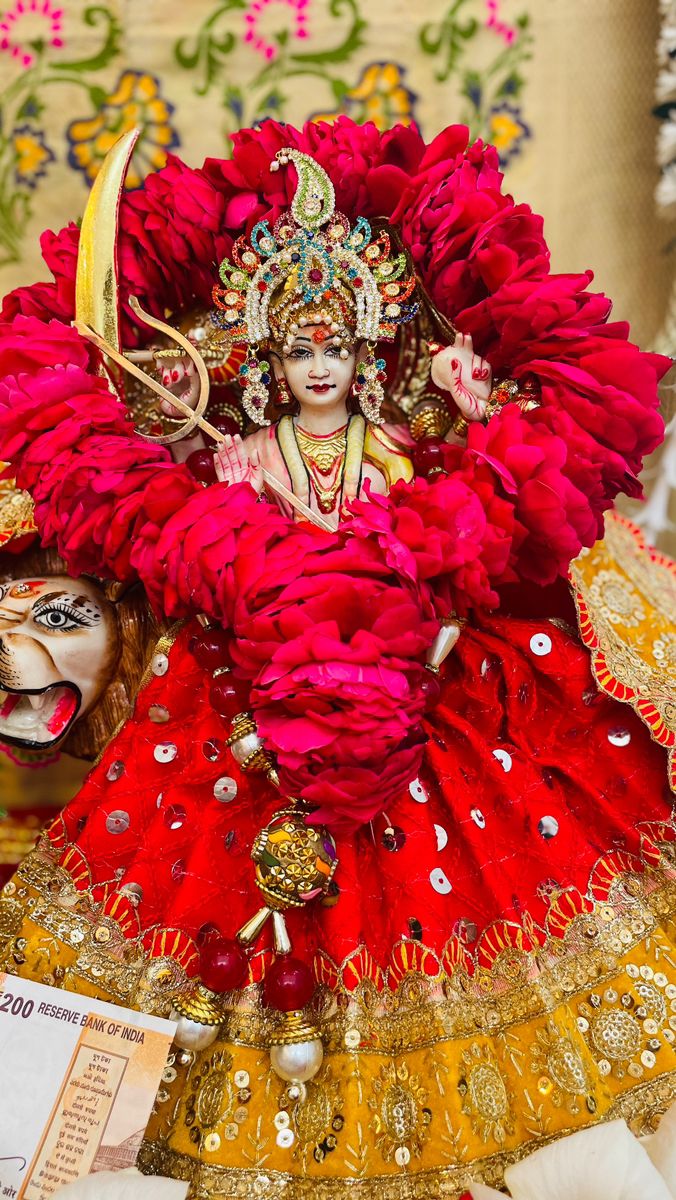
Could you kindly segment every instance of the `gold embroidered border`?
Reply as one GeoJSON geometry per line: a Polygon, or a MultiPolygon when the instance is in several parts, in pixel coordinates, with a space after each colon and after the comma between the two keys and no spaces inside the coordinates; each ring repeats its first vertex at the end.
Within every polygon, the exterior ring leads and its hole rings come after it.
{"type": "MultiPolygon", "coordinates": [[[[227,1013],[215,1044],[198,1054],[175,1049],[157,1098],[141,1159],[144,1169],[191,1177],[195,1198],[254,1195],[327,1198],[338,1200],[355,1191],[367,1199],[407,1200],[460,1194],[472,1176],[497,1184],[506,1163],[562,1133],[622,1112],[641,1132],[676,1094],[676,958],[670,915],[676,911],[673,869],[667,856],[659,868],[617,876],[609,902],[574,917],[563,935],[527,951],[511,945],[499,952],[491,967],[471,978],[465,970],[428,978],[415,968],[404,974],[396,989],[380,992],[365,978],[354,991],[320,989],[325,1062],[302,1104],[290,1105],[268,1059],[271,1013],[261,1004],[258,989],[247,989],[227,1013]],[[278,1143],[274,1119],[281,1106],[295,1136],[292,1151],[278,1143]]],[[[146,955],[139,937],[127,938],[46,854],[35,851],[5,888],[0,903],[1,968],[54,985],[164,1013],[184,975],[176,959],[146,955]]]]}
{"type": "Polygon", "coordinates": [[[676,564],[647,545],[641,532],[631,521],[614,512],[607,514],[605,537],[571,563],[570,576],[581,637],[591,653],[591,665],[598,687],[616,699],[630,705],[648,728],[653,738],[667,750],[670,766],[669,776],[672,790],[676,791],[676,628],[673,621],[676,608],[676,564]]]}
{"type": "MultiPolygon", "coordinates": [[[[489,1186],[500,1187],[507,1167],[557,1139],[560,1132],[528,1141],[517,1149],[479,1156],[473,1162],[441,1166],[427,1171],[404,1170],[397,1176],[378,1174],[365,1178],[336,1178],[300,1177],[296,1174],[261,1167],[245,1168],[227,1164],[207,1163],[187,1154],[175,1151],[164,1139],[146,1140],[140,1150],[137,1166],[144,1174],[165,1176],[190,1182],[189,1200],[297,1200],[384,1200],[457,1200],[473,1182],[480,1181],[489,1186]]],[[[658,1118],[676,1098],[676,1071],[667,1077],[635,1087],[609,1110],[605,1119],[624,1118],[638,1137],[654,1131],[658,1118]]]]}

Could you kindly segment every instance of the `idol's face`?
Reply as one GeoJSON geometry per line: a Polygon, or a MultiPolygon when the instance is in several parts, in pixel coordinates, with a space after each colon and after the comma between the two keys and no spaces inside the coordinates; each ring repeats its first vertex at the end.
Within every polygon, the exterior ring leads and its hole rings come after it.
{"type": "Polygon", "coordinates": [[[84,579],[72,580],[64,575],[36,579],[18,579],[0,585],[0,741],[32,748],[43,748],[61,741],[77,719],[92,708],[110,681],[118,649],[117,625],[112,606],[95,583],[84,579]]]}
{"type": "Polygon", "coordinates": [[[355,355],[354,346],[347,348],[347,356],[341,357],[341,346],[326,326],[310,325],[300,328],[289,348],[278,352],[274,359],[275,371],[278,378],[283,374],[290,389],[302,409],[314,410],[342,406],[346,404],[355,373],[355,355]]]}

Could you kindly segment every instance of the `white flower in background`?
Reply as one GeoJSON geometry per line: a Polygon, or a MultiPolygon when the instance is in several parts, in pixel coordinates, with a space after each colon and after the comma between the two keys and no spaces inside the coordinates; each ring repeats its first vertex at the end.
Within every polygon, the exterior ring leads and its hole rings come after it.
{"type": "Polygon", "coordinates": [[[86,1176],[56,1191],[55,1196],[60,1200],[185,1200],[189,1183],[162,1177],[146,1176],[133,1168],[121,1171],[102,1172],[86,1176]]]}
{"type": "MultiPolygon", "coordinates": [[[[508,1168],[505,1173],[505,1182],[512,1200],[676,1200],[676,1104],[664,1117],[656,1134],[640,1143],[622,1120],[597,1125],[568,1135],[536,1151],[523,1161],[508,1168]]],[[[482,1184],[471,1184],[469,1190],[473,1200],[505,1200],[504,1194],[482,1184]]]]}

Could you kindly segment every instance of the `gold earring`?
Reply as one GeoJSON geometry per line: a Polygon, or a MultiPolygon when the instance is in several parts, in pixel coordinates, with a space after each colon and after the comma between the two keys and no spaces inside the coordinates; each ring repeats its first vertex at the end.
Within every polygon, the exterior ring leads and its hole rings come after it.
{"type": "Polygon", "coordinates": [[[278,394],[277,401],[279,407],[291,407],[294,403],[294,398],[286,379],[283,375],[276,380],[278,394]]]}

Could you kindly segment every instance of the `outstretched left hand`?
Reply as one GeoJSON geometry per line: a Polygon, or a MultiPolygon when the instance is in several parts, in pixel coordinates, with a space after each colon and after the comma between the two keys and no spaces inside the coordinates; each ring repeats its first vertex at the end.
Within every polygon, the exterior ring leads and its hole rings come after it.
{"type": "Polygon", "coordinates": [[[471,335],[458,332],[454,344],[440,351],[432,358],[431,377],[436,386],[450,392],[462,416],[468,421],[482,420],[492,388],[492,371],[488,362],[474,353],[471,335]]]}

